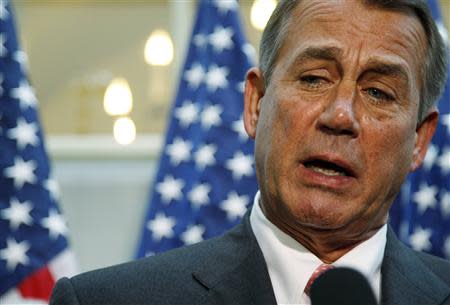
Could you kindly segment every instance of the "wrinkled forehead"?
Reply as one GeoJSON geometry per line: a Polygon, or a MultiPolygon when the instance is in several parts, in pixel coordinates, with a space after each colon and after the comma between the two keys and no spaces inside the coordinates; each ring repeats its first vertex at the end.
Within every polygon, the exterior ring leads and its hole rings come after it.
{"type": "Polygon", "coordinates": [[[353,14],[349,20],[364,16],[369,16],[375,12],[383,12],[385,15],[396,16],[402,15],[411,17],[411,21],[415,20],[422,30],[423,30],[420,18],[412,8],[405,4],[401,5],[399,3],[403,1],[393,0],[388,1],[384,0],[297,0],[291,16],[296,21],[302,20],[311,15],[328,18],[341,15],[350,12],[357,12],[357,14],[353,14]]]}
{"type": "Polygon", "coordinates": [[[423,73],[422,69],[426,53],[427,39],[422,25],[419,19],[412,10],[403,11],[383,8],[362,0],[319,0],[309,1],[300,1],[291,14],[284,33],[285,37],[278,54],[278,59],[294,56],[303,49],[310,48],[311,44],[324,45],[328,43],[338,48],[342,46],[343,52],[357,48],[364,48],[365,55],[368,61],[372,57],[377,58],[384,56],[394,59],[398,56],[398,62],[403,61],[409,68],[412,75],[416,80],[420,80],[423,73]]]}

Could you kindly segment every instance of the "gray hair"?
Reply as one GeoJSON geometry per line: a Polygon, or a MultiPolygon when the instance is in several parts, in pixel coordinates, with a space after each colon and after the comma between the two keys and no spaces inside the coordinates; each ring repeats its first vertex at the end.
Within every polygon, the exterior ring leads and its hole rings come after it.
{"type": "MultiPolygon", "coordinates": [[[[418,117],[420,123],[436,105],[439,98],[443,92],[447,77],[448,52],[441,36],[425,0],[365,0],[365,4],[393,11],[406,12],[413,12],[420,22],[425,32],[428,44],[425,59],[422,66],[422,74],[420,103],[418,117]]],[[[278,55],[280,49],[283,43],[290,24],[292,13],[294,9],[302,0],[281,0],[269,20],[263,33],[260,45],[259,58],[259,65],[262,71],[266,88],[270,81],[278,55]]]]}

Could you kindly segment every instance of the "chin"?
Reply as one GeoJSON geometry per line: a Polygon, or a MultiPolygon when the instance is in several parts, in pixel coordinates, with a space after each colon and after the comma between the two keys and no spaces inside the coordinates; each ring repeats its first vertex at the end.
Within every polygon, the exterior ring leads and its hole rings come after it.
{"type": "Polygon", "coordinates": [[[316,229],[327,230],[334,230],[343,228],[347,226],[356,216],[351,213],[347,207],[342,207],[344,210],[337,208],[336,210],[336,205],[332,204],[324,204],[326,205],[315,206],[314,208],[302,206],[303,207],[298,207],[294,210],[290,212],[295,219],[295,221],[303,226],[316,229]]]}

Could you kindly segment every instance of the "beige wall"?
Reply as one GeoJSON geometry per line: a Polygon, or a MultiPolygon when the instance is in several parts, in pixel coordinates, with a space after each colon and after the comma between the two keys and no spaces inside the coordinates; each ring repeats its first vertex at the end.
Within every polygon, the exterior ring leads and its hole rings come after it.
{"type": "Polygon", "coordinates": [[[450,25],[450,0],[440,0],[441,6],[442,11],[444,19],[445,19],[447,29],[449,29],[450,25]]]}
{"type": "MultiPolygon", "coordinates": [[[[120,76],[128,79],[134,98],[134,109],[131,116],[135,121],[139,132],[162,132],[168,104],[174,88],[173,77],[176,73],[178,66],[174,65],[164,69],[153,69],[144,62],[143,51],[146,39],[153,29],[160,28],[171,30],[173,14],[167,2],[158,2],[150,1],[145,4],[134,3],[116,5],[96,4],[91,1],[80,3],[76,1],[65,1],[60,5],[54,5],[43,2],[19,2],[16,6],[24,47],[29,55],[31,75],[41,106],[41,117],[46,131],[51,134],[70,133],[110,133],[112,126],[112,119],[104,113],[102,101],[104,90],[111,78],[120,76]],[[152,78],[166,78],[165,87],[155,96],[148,90],[152,82],[152,78]]],[[[181,40],[175,42],[177,48],[186,41],[181,40]]]]}

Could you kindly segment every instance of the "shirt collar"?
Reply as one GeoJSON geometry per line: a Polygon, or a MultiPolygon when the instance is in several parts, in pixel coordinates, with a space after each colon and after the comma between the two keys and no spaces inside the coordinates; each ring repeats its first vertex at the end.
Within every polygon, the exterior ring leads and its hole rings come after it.
{"type": "MultiPolygon", "coordinates": [[[[297,304],[301,303],[305,304],[309,303],[309,299],[303,292],[306,285],[314,270],[323,262],[293,238],[282,231],[266,218],[259,205],[260,192],[255,195],[253,206],[250,217],[251,226],[264,257],[268,268],[269,274],[278,304],[297,304]]],[[[380,283],[380,270],[386,242],[387,225],[384,225],[378,232],[369,239],[358,245],[335,262],[333,266],[348,267],[358,270],[368,278],[377,297],[379,297],[380,283]]]]}

